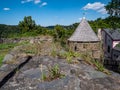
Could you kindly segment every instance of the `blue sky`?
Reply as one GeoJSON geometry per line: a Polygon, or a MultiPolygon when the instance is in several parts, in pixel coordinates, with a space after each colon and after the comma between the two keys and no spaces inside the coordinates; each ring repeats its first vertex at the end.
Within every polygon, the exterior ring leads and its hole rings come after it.
{"type": "Polygon", "coordinates": [[[104,6],[111,0],[0,0],[0,24],[16,25],[20,22],[19,21],[23,20],[24,16],[32,16],[32,19],[36,21],[36,24],[44,26],[54,25],[59,24],[64,25],[68,25],[72,24],[76,22],[80,22],[81,18],[83,17],[83,13],[86,13],[85,16],[88,20],[94,20],[100,17],[103,18],[105,18],[107,16],[106,11],[104,8],[104,6]]]}

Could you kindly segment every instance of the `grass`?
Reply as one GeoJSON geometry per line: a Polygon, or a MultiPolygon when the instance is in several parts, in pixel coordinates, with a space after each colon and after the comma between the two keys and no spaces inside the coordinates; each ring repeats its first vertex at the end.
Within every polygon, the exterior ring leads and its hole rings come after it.
{"type": "Polygon", "coordinates": [[[50,54],[51,56],[56,57],[57,55],[57,54],[56,50],[53,49],[50,54]]]}
{"type": "Polygon", "coordinates": [[[2,60],[3,60],[5,55],[4,54],[0,54],[0,67],[2,64],[2,60]]]}
{"type": "Polygon", "coordinates": [[[27,44],[29,42],[22,42],[20,43],[6,43],[0,44],[0,65],[2,65],[2,61],[3,61],[5,55],[16,46],[27,44]]]}
{"type": "Polygon", "coordinates": [[[0,50],[10,49],[18,45],[16,43],[12,43],[6,44],[7,43],[3,44],[0,44],[0,50]]]}
{"type": "Polygon", "coordinates": [[[75,63],[75,60],[74,59],[81,56],[80,55],[80,54],[76,52],[70,51],[64,53],[62,54],[61,52],[59,56],[66,59],[66,61],[70,64],[75,63]]]}
{"type": "Polygon", "coordinates": [[[0,44],[0,67],[2,65],[2,61],[3,61],[5,55],[13,48],[18,44],[12,43],[9,44],[0,44]]]}
{"type": "Polygon", "coordinates": [[[105,69],[102,63],[97,60],[96,60],[87,53],[85,54],[81,54],[81,58],[82,56],[83,60],[86,60],[84,61],[91,65],[95,67],[96,69],[97,70],[103,72],[107,74],[111,74],[110,73],[107,69],[105,69]]]}
{"type": "Polygon", "coordinates": [[[45,81],[51,81],[55,79],[59,79],[65,76],[66,75],[62,74],[60,68],[58,64],[53,65],[52,67],[50,67],[52,66],[48,67],[48,74],[42,73],[42,80],[45,81]]]}
{"type": "Polygon", "coordinates": [[[58,57],[59,55],[59,53],[62,49],[61,45],[59,45],[61,44],[57,42],[53,42],[52,44],[51,42],[51,48],[50,46],[51,50],[49,55],[53,57],[58,57]]]}
{"type": "Polygon", "coordinates": [[[35,46],[31,44],[24,44],[26,45],[21,45],[21,48],[18,48],[18,50],[27,54],[35,54],[35,46]]]}
{"type": "Polygon", "coordinates": [[[27,44],[29,42],[23,41],[25,42],[17,43],[6,43],[0,44],[0,50],[9,50],[15,47],[16,46],[27,44]]]}

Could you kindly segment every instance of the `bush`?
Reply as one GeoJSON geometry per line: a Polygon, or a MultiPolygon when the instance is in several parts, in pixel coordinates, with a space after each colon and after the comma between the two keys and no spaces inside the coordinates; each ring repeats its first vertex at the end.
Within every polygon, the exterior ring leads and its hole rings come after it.
{"type": "Polygon", "coordinates": [[[106,73],[106,74],[110,74],[110,72],[104,68],[103,64],[101,63],[97,60],[96,60],[87,53],[85,54],[81,54],[81,55],[83,59],[84,60],[89,64],[93,66],[95,66],[95,68],[99,71],[106,73]]]}
{"type": "Polygon", "coordinates": [[[26,32],[21,35],[24,37],[35,36],[39,35],[37,33],[32,31],[33,32],[26,32]]]}
{"type": "Polygon", "coordinates": [[[65,58],[68,63],[70,63],[70,64],[75,62],[75,59],[73,62],[73,59],[79,57],[81,55],[77,52],[69,51],[70,52],[66,52],[62,54],[60,54],[60,57],[65,58]]]}
{"type": "Polygon", "coordinates": [[[57,65],[59,64],[56,64],[52,67],[48,67],[48,75],[47,75],[44,73],[42,73],[42,80],[46,81],[50,81],[56,79],[58,79],[64,77],[64,74],[62,74],[59,66],[57,65]]]}

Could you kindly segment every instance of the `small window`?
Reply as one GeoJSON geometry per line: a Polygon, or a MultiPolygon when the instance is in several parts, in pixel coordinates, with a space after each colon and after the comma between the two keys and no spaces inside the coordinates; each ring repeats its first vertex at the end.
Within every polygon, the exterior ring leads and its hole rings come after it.
{"type": "Polygon", "coordinates": [[[108,50],[107,50],[109,54],[110,52],[110,46],[108,46],[108,50]]]}
{"type": "Polygon", "coordinates": [[[75,44],[74,50],[77,51],[77,46],[75,44]]]}

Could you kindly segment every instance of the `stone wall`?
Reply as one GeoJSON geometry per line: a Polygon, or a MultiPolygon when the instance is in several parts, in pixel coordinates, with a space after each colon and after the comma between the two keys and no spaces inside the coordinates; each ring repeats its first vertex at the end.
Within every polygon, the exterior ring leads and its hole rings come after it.
{"type": "Polygon", "coordinates": [[[92,42],[88,43],[90,42],[86,43],[73,42],[69,42],[69,46],[71,50],[76,51],[82,53],[87,53],[91,56],[95,58],[99,59],[101,54],[100,49],[100,43],[98,42],[90,43],[92,42]]]}
{"type": "Polygon", "coordinates": [[[0,39],[0,43],[17,43],[26,41],[32,43],[34,43],[36,41],[52,41],[52,37],[48,36],[38,36],[34,37],[28,37],[24,38],[26,37],[22,38],[2,38],[0,39]]]}

